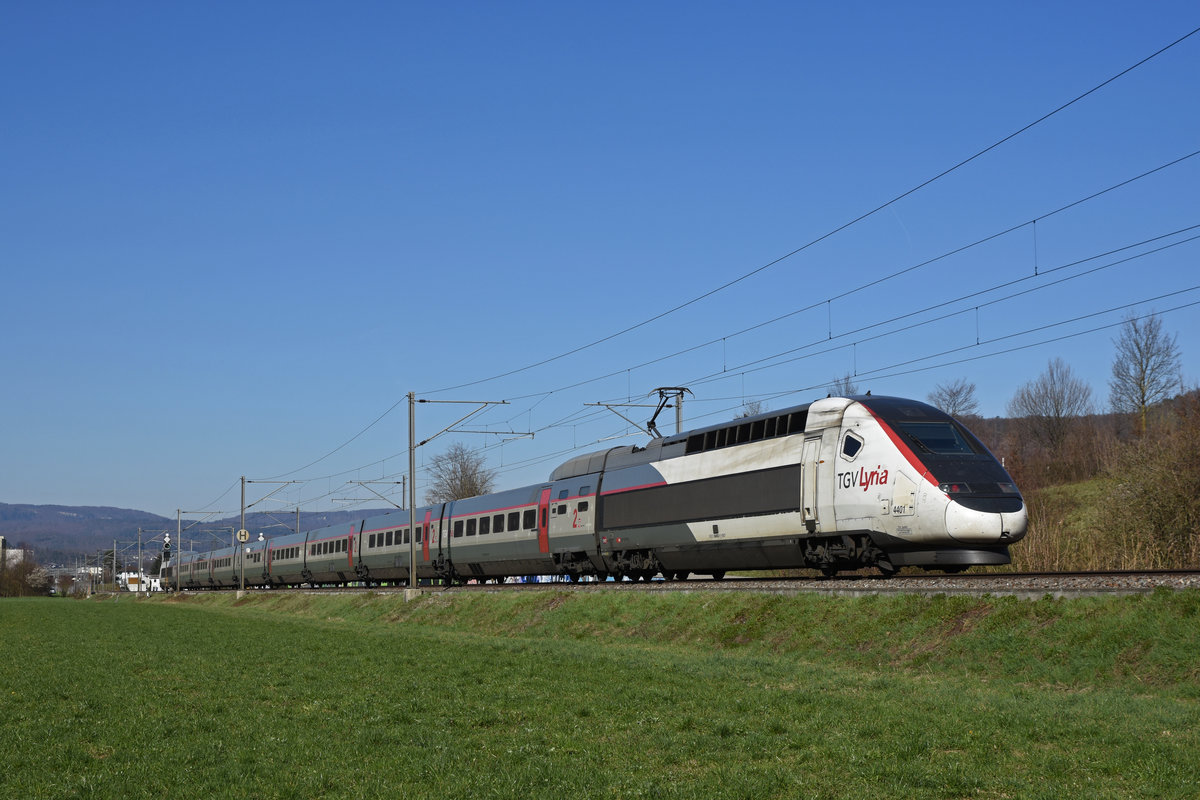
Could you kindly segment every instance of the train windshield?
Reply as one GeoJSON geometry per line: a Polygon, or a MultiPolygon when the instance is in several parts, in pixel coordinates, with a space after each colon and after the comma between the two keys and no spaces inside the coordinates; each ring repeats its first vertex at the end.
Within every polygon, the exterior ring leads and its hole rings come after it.
{"type": "Polygon", "coordinates": [[[950,421],[921,422],[897,421],[892,423],[894,428],[910,443],[923,452],[940,455],[972,455],[978,452],[972,441],[955,425],[950,421]]]}

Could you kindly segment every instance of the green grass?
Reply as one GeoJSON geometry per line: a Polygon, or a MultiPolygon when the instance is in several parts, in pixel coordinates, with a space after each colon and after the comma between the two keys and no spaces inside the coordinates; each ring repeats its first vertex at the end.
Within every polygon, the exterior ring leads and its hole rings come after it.
{"type": "Polygon", "coordinates": [[[429,596],[410,604],[391,596],[213,595],[181,601],[0,601],[0,798],[231,797],[644,797],[719,798],[820,797],[1197,797],[1200,785],[1200,592],[1160,593],[1144,597],[1026,602],[1003,598],[897,597],[850,598],[606,593],[429,596]]]}

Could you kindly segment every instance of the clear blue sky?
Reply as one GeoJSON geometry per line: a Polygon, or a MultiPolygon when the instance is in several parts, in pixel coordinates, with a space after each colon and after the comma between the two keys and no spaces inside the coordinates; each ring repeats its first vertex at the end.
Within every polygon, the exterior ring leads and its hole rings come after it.
{"type": "MultiPolygon", "coordinates": [[[[585,403],[644,398],[656,386],[689,385],[688,426],[730,419],[750,400],[774,409],[824,396],[829,380],[851,372],[862,390],[923,398],[939,381],[973,380],[985,415],[1001,415],[1017,387],[1062,356],[1106,407],[1115,327],[1130,308],[1160,311],[1182,350],[1185,382],[1200,383],[1200,304],[1200,275],[1200,229],[1137,245],[1200,224],[1200,155],[1049,217],[1049,213],[1200,149],[1200,33],[969,163],[832,236],[822,237],[1007,137],[1200,26],[1200,11],[1192,1],[1146,3],[735,4],[723,3],[7,3],[0,26],[0,348],[0,503],[114,505],[174,515],[176,509],[237,510],[236,479],[303,478],[259,507],[325,510],[371,494],[346,480],[398,479],[407,467],[406,403],[363,431],[411,390],[429,398],[512,401],[471,421],[482,429],[537,432],[534,439],[448,433],[421,451],[422,463],[457,439],[485,450],[501,489],[540,481],[569,454],[643,440],[613,414],[585,403]],[[526,371],[439,393],[552,358],[644,322],[802,248],[806,248],[727,288],[622,335],[526,371]],[[882,278],[1019,225],[1018,230],[884,282],[882,278]]],[[[453,423],[458,406],[420,406],[418,439],[453,423]]]]}

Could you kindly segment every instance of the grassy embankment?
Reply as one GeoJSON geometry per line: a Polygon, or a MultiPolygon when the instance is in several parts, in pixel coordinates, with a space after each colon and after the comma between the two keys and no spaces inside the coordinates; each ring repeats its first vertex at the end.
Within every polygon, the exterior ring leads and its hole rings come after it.
{"type": "Polygon", "coordinates": [[[969,598],[580,594],[429,596],[408,605],[393,597],[214,596],[178,601],[1,601],[0,798],[103,797],[523,797],[1197,797],[1200,788],[1200,592],[1162,593],[1143,597],[1030,602],[1001,598],[969,598]]]}

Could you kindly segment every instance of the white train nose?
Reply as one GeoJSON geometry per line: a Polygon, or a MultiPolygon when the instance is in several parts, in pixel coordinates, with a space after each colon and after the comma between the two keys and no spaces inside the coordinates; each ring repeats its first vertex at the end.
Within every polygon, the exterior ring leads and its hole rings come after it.
{"type": "Polygon", "coordinates": [[[946,530],[949,536],[960,542],[978,544],[1004,544],[1017,541],[1024,536],[1027,525],[1027,515],[1024,505],[1018,512],[1004,513],[976,511],[965,507],[958,502],[952,501],[947,504],[945,518],[946,530]]]}
{"type": "Polygon", "coordinates": [[[1023,538],[1026,532],[1028,523],[1028,516],[1026,508],[1023,503],[1018,512],[1006,513],[1002,514],[1003,522],[1003,526],[1002,537],[1005,542],[1016,542],[1023,538]]]}

